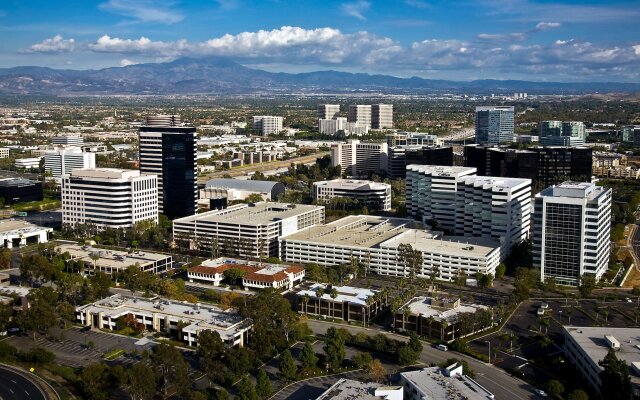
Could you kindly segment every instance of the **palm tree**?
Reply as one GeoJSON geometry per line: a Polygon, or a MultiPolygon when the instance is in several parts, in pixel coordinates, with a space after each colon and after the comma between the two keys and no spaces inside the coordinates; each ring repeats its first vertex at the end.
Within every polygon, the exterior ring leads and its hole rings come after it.
{"type": "Polygon", "coordinates": [[[329,294],[332,300],[331,307],[332,309],[331,314],[331,318],[333,318],[335,317],[334,312],[335,314],[335,299],[337,298],[338,294],[338,290],[332,287],[330,290],[329,294]]]}
{"type": "Polygon", "coordinates": [[[445,339],[445,332],[449,325],[446,319],[443,319],[441,322],[441,340],[444,341],[445,339]]]}
{"type": "Polygon", "coordinates": [[[611,311],[607,308],[606,307],[603,311],[603,313],[605,317],[605,323],[608,323],[608,316],[610,312],[611,311]]]}
{"type": "Polygon", "coordinates": [[[92,252],[90,256],[91,260],[92,259],[93,263],[94,275],[95,273],[97,261],[100,259],[100,255],[96,252],[92,252]]]}
{"type": "Polygon", "coordinates": [[[430,316],[426,319],[429,333],[429,338],[432,338],[431,332],[431,328],[435,320],[433,316],[430,316]]]}
{"type": "Polygon", "coordinates": [[[318,287],[315,292],[315,293],[317,300],[318,307],[317,308],[317,315],[320,316],[321,314],[321,309],[320,311],[321,303],[321,299],[324,294],[324,288],[320,287],[318,287]]]}
{"type": "Polygon", "coordinates": [[[304,312],[306,315],[308,307],[308,303],[310,299],[309,293],[308,295],[306,292],[302,298],[302,300],[304,307],[304,312]]]}
{"type": "Polygon", "coordinates": [[[403,311],[403,330],[406,330],[406,323],[411,315],[411,312],[409,308],[407,307],[405,307],[403,311]]]}
{"type": "Polygon", "coordinates": [[[541,343],[541,347],[544,348],[548,347],[549,345],[553,343],[553,342],[549,336],[546,335],[542,338],[541,343]]]}

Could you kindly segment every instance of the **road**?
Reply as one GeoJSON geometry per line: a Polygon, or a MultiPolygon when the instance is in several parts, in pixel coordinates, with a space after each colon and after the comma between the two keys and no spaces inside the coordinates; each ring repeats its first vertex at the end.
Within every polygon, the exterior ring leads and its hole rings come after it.
{"type": "Polygon", "coordinates": [[[0,399],[7,400],[47,400],[47,396],[42,391],[37,384],[30,379],[28,379],[26,373],[20,373],[4,366],[0,365],[0,399]]]}
{"type": "MultiPolygon", "coordinates": [[[[443,362],[450,358],[464,359],[469,365],[476,375],[475,380],[481,385],[494,394],[497,400],[510,399],[533,399],[537,397],[533,392],[535,388],[528,384],[509,375],[504,371],[496,367],[459,353],[439,351],[425,343],[423,351],[419,360],[425,364],[438,363],[443,362]]],[[[408,341],[408,338],[390,333],[377,330],[318,321],[309,319],[307,323],[310,329],[316,334],[324,334],[329,327],[334,326],[340,328],[344,328],[352,334],[356,334],[362,332],[369,335],[373,335],[381,333],[398,340],[408,341]]]]}

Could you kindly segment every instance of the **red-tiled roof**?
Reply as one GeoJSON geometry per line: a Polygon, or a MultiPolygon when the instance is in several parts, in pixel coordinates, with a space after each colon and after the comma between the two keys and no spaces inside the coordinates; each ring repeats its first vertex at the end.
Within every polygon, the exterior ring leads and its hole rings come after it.
{"type": "Polygon", "coordinates": [[[287,273],[297,274],[305,270],[303,267],[297,266],[288,266],[282,271],[272,274],[262,274],[257,272],[265,268],[257,265],[236,264],[231,263],[226,263],[216,266],[204,266],[202,265],[189,268],[188,272],[193,272],[207,274],[224,273],[224,271],[234,268],[242,270],[245,272],[243,279],[262,282],[279,282],[287,279],[287,273]]]}

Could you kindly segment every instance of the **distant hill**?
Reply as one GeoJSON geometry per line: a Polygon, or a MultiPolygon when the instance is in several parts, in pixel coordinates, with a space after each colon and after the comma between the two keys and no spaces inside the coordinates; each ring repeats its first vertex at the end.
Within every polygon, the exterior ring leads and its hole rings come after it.
{"type": "Polygon", "coordinates": [[[59,70],[43,67],[28,66],[0,69],[0,94],[77,95],[156,94],[222,94],[257,93],[270,91],[323,92],[347,92],[368,91],[388,93],[436,93],[440,92],[461,93],[502,93],[525,92],[533,94],[583,94],[587,93],[640,92],[640,84],[632,83],[600,82],[581,83],[535,82],[512,80],[492,80],[458,81],[424,79],[416,77],[402,78],[385,75],[358,74],[334,71],[323,71],[293,74],[289,73],[274,73],[246,67],[226,58],[182,58],[172,62],[141,64],[97,70],[59,70]]]}

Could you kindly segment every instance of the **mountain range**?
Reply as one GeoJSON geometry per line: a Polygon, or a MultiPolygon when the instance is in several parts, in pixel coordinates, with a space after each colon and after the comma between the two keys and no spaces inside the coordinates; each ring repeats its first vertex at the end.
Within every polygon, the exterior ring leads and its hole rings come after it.
{"type": "Polygon", "coordinates": [[[340,72],[331,70],[306,73],[275,73],[246,67],[226,58],[182,58],[171,62],[140,64],[96,70],[61,70],[44,67],[29,66],[0,69],[0,94],[73,96],[96,95],[209,95],[275,92],[290,93],[336,93],[369,92],[396,94],[463,93],[475,93],[479,94],[525,92],[532,94],[575,94],[621,92],[640,92],[640,83],[601,82],[577,83],[520,81],[516,80],[484,80],[458,81],[427,79],[416,77],[402,78],[385,75],[340,72]]]}

